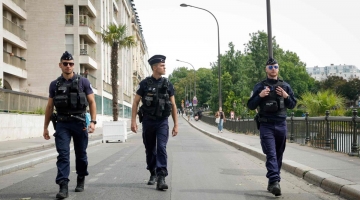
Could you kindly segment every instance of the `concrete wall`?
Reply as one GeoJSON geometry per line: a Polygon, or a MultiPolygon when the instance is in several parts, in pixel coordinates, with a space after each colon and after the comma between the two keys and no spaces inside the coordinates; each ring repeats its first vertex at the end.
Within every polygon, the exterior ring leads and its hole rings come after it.
{"type": "MultiPolygon", "coordinates": [[[[0,141],[3,141],[21,139],[38,137],[42,137],[43,133],[44,115],[33,115],[0,113],[0,141]]],[[[104,121],[112,121],[112,116],[107,116],[97,115],[97,123],[96,127],[102,127],[104,121]]],[[[50,135],[55,132],[53,128],[51,121],[48,128],[50,135]]],[[[126,120],[128,128],[129,129],[131,124],[129,119],[120,119],[118,120],[126,120]]]]}

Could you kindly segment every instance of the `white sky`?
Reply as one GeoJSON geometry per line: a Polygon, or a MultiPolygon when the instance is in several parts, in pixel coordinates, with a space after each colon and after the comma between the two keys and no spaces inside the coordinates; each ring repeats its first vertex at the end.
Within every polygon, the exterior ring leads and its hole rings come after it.
{"type": "MultiPolygon", "coordinates": [[[[261,30],[267,32],[266,0],[179,0],[133,0],[137,10],[150,57],[155,54],[161,54],[166,56],[167,76],[177,67],[185,66],[191,69],[190,65],[175,61],[179,59],[190,63],[197,69],[203,67],[210,68],[210,62],[216,62],[218,46],[216,22],[212,15],[205,11],[189,7],[180,7],[181,2],[206,9],[213,13],[219,22],[220,32],[220,53],[222,54],[229,50],[228,43],[233,41],[236,50],[244,51],[244,44],[250,40],[249,34],[261,30]]],[[[272,26],[272,34],[282,49],[295,52],[308,67],[318,66],[323,67],[332,64],[350,64],[360,67],[360,0],[271,0],[272,26]]]]}

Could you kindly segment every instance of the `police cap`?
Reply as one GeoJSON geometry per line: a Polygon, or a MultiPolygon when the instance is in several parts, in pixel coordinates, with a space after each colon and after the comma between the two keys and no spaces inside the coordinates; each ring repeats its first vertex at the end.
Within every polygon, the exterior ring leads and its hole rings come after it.
{"type": "Polygon", "coordinates": [[[270,57],[266,63],[266,65],[271,65],[278,64],[278,63],[275,59],[270,57]]]}
{"type": "Polygon", "coordinates": [[[165,61],[166,57],[162,55],[155,55],[151,57],[148,61],[148,62],[150,65],[151,66],[157,63],[165,63],[165,61]]]}
{"type": "Polygon", "coordinates": [[[63,60],[74,60],[71,54],[66,51],[64,51],[66,52],[62,54],[60,61],[63,60]]]}

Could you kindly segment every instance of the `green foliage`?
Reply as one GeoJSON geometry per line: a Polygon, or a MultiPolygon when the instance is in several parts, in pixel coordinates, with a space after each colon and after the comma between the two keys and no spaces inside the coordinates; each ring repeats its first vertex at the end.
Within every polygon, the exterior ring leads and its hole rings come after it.
{"type": "Polygon", "coordinates": [[[300,97],[302,98],[298,100],[297,108],[298,107],[303,108],[305,111],[309,113],[309,116],[325,116],[326,109],[327,110],[329,110],[331,116],[339,116],[344,115],[345,109],[344,111],[345,100],[344,98],[338,95],[334,92],[330,90],[326,90],[324,91],[320,91],[315,94],[308,92],[307,92],[300,97]]]}
{"type": "Polygon", "coordinates": [[[118,25],[111,23],[105,28],[107,29],[102,29],[102,32],[95,32],[100,35],[103,43],[111,47],[111,57],[110,61],[111,65],[111,79],[113,102],[112,100],[113,117],[113,121],[118,121],[119,110],[118,103],[118,84],[117,86],[118,78],[118,50],[124,48],[128,48],[136,46],[135,36],[127,36],[127,29],[126,25],[118,25]]]}
{"type": "Polygon", "coordinates": [[[42,108],[37,108],[34,112],[34,114],[44,115],[45,114],[45,110],[42,108]]]}
{"type": "Polygon", "coordinates": [[[0,77],[0,89],[2,86],[2,79],[0,77]]]}

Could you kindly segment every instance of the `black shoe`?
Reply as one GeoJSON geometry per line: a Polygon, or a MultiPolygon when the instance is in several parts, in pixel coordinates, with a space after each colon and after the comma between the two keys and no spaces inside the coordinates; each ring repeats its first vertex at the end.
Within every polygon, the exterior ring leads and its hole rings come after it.
{"type": "Polygon", "coordinates": [[[156,174],[155,170],[150,172],[151,174],[151,175],[147,184],[150,185],[154,185],[156,181],[156,174]]]}
{"type": "Polygon", "coordinates": [[[276,196],[280,196],[281,194],[281,190],[280,185],[278,181],[272,183],[270,183],[267,188],[267,190],[276,196]]]}
{"type": "Polygon", "coordinates": [[[56,198],[61,199],[67,198],[68,196],[68,181],[61,181],[63,182],[59,183],[60,189],[58,193],[56,194],[56,198]]]}
{"type": "Polygon", "coordinates": [[[165,181],[165,176],[158,176],[157,179],[157,184],[156,188],[157,190],[161,190],[168,189],[168,186],[165,181]]]}
{"type": "Polygon", "coordinates": [[[83,192],[84,190],[84,188],[85,176],[78,176],[77,179],[77,185],[75,189],[75,192],[83,192]]]}

